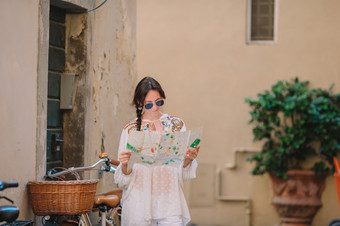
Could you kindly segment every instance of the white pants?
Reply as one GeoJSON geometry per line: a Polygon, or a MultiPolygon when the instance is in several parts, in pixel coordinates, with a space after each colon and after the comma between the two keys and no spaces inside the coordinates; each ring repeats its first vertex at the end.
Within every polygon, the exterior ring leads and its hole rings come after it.
{"type": "Polygon", "coordinates": [[[170,217],[164,218],[152,220],[151,226],[183,226],[183,222],[181,217],[179,216],[174,216],[170,217]]]}

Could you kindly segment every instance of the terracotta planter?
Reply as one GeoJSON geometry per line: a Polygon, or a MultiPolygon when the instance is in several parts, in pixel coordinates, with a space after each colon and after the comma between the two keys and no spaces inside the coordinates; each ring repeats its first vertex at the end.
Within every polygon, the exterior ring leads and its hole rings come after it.
{"type": "Polygon", "coordinates": [[[322,192],[324,192],[326,175],[316,175],[312,170],[291,170],[287,172],[288,178],[285,180],[277,178],[271,172],[270,174],[274,195],[272,202],[281,218],[281,226],[306,226],[311,225],[313,218],[320,207],[322,206],[321,199],[322,192]]]}

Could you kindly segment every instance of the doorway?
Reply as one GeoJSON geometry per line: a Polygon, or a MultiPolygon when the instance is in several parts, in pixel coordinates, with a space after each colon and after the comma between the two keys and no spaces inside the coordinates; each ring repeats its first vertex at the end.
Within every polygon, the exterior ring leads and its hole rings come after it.
{"type": "Polygon", "coordinates": [[[47,171],[55,167],[63,167],[63,115],[60,109],[60,92],[61,76],[64,72],[65,66],[65,22],[66,10],[50,5],[50,14],[49,49],[48,72],[48,89],[47,122],[47,160],[46,169],[47,171]]]}

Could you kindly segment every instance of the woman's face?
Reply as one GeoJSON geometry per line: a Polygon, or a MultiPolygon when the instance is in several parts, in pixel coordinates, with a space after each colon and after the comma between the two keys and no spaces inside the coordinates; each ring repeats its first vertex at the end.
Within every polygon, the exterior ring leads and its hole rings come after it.
{"type": "Polygon", "coordinates": [[[144,116],[151,118],[157,118],[159,117],[161,113],[160,112],[161,107],[162,106],[157,106],[156,102],[160,103],[159,101],[164,99],[162,98],[157,90],[150,90],[147,94],[145,98],[143,108],[144,106],[144,116]],[[150,109],[146,109],[151,106],[152,103],[152,107],[150,109]],[[145,106],[148,105],[150,105],[149,106],[145,106]]]}

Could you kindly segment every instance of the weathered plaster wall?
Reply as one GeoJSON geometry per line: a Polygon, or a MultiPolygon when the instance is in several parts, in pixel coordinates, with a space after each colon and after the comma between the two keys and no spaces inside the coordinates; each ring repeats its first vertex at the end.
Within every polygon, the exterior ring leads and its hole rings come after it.
{"type": "MultiPolygon", "coordinates": [[[[1,80],[0,85],[0,129],[0,180],[19,182],[19,188],[5,190],[1,195],[5,195],[14,200],[16,205],[23,210],[20,214],[20,219],[31,219],[30,213],[26,211],[28,204],[26,189],[26,184],[28,180],[34,180],[36,176],[36,158],[37,106],[37,75],[38,53],[39,11],[39,1],[34,0],[22,1],[15,1],[7,0],[1,1],[0,14],[0,26],[1,30],[0,41],[1,52],[0,57],[0,76],[1,80]]],[[[11,204],[1,198],[0,203],[2,205],[11,204]]]]}
{"type": "MultiPolygon", "coordinates": [[[[97,161],[99,153],[106,152],[112,158],[117,158],[117,152],[121,130],[126,123],[133,118],[133,109],[131,105],[133,87],[136,79],[135,60],[135,1],[108,1],[95,11],[82,14],[68,14],[66,18],[66,41],[66,72],[76,73],[76,94],[73,109],[64,111],[64,166],[89,165],[97,161]]],[[[91,174],[85,172],[85,177],[102,178],[98,186],[98,192],[104,192],[115,187],[112,174],[98,175],[96,171],[91,174]]]]}
{"type": "MultiPolygon", "coordinates": [[[[94,163],[98,158],[98,154],[105,151],[109,153],[111,157],[116,157],[121,130],[125,123],[135,115],[131,104],[133,88],[136,82],[135,47],[135,22],[136,4],[135,0],[119,1],[109,1],[97,10],[87,14],[73,14],[67,16],[68,38],[66,72],[74,72],[78,74],[76,101],[73,111],[65,111],[66,122],[65,127],[69,134],[68,140],[73,140],[72,133],[82,138],[67,148],[73,151],[81,151],[80,161],[86,165],[94,163]]],[[[17,1],[5,0],[0,3],[0,27],[2,32],[0,36],[0,75],[1,79],[0,88],[0,129],[0,180],[13,181],[19,181],[20,187],[13,189],[7,190],[1,195],[8,195],[20,209],[19,219],[34,219],[29,203],[26,184],[30,180],[41,180],[46,171],[47,81],[48,68],[49,20],[49,1],[39,0],[17,1]]],[[[113,174],[105,176],[103,183],[99,187],[99,191],[106,191],[113,187],[113,174]]],[[[63,2],[70,2],[89,9],[103,1],[95,1],[72,0],[63,2]]],[[[0,200],[0,204],[8,204],[4,200],[0,200]]]]}
{"type": "MultiPolygon", "coordinates": [[[[90,54],[91,58],[88,63],[89,71],[89,77],[87,82],[92,84],[89,96],[86,120],[85,157],[86,155],[85,163],[93,163],[98,159],[98,155],[103,152],[108,153],[111,158],[117,158],[117,152],[121,131],[125,124],[134,117],[134,110],[131,104],[132,100],[133,90],[136,81],[135,48],[135,41],[136,13],[135,0],[121,0],[117,1],[108,1],[92,15],[95,19],[91,26],[93,27],[90,54]]],[[[99,186],[99,192],[115,187],[112,174],[104,174],[103,178],[99,186]]]]}
{"type": "MultiPolygon", "coordinates": [[[[279,222],[278,216],[271,205],[271,189],[267,175],[255,177],[249,175],[251,165],[245,161],[247,154],[238,155],[236,170],[224,169],[225,164],[233,162],[233,150],[255,150],[259,145],[252,142],[251,126],[247,125],[249,118],[249,108],[244,101],[245,97],[255,96],[259,92],[267,89],[279,79],[289,79],[298,75],[303,80],[310,80],[312,86],[327,88],[335,82],[335,91],[340,92],[340,54],[339,50],[340,44],[340,13],[340,2],[335,0],[320,1],[316,0],[289,0],[279,1],[278,35],[278,43],[271,45],[246,45],[246,23],[247,1],[233,0],[224,1],[220,0],[207,1],[203,0],[167,0],[163,1],[145,0],[137,2],[137,62],[139,79],[147,75],[154,76],[164,87],[167,97],[164,111],[180,116],[185,120],[189,129],[204,125],[204,136],[199,158],[199,162],[213,166],[221,170],[221,195],[242,199],[248,197],[252,198],[252,217],[253,225],[273,225],[279,222]]],[[[216,199],[218,177],[212,171],[200,171],[195,186],[188,189],[186,194],[189,201],[193,222],[205,225],[246,225],[247,207],[245,201],[220,201],[216,199]],[[204,178],[214,178],[213,183],[208,187],[204,178]]],[[[314,225],[326,225],[329,220],[338,216],[339,211],[333,178],[329,177],[323,199],[324,205],[314,220],[314,225]]]]}
{"type": "Polygon", "coordinates": [[[37,125],[36,142],[37,140],[36,149],[36,179],[41,178],[45,175],[46,169],[46,153],[47,145],[46,147],[47,127],[47,100],[48,86],[47,88],[48,80],[48,61],[49,39],[49,35],[47,31],[49,30],[49,2],[41,0],[39,3],[39,20],[38,43],[38,53],[37,76],[37,125]]]}
{"type": "Polygon", "coordinates": [[[87,12],[82,14],[67,14],[66,19],[66,52],[65,73],[75,73],[76,77],[74,83],[75,89],[73,106],[71,110],[65,110],[63,114],[63,131],[64,135],[63,137],[64,141],[63,148],[63,163],[64,167],[83,166],[84,162],[85,125],[85,115],[88,110],[86,108],[86,96],[89,94],[87,90],[91,89],[91,84],[86,82],[89,75],[87,72],[87,53],[88,49],[87,40],[88,28],[87,24],[88,18],[87,12]]]}

